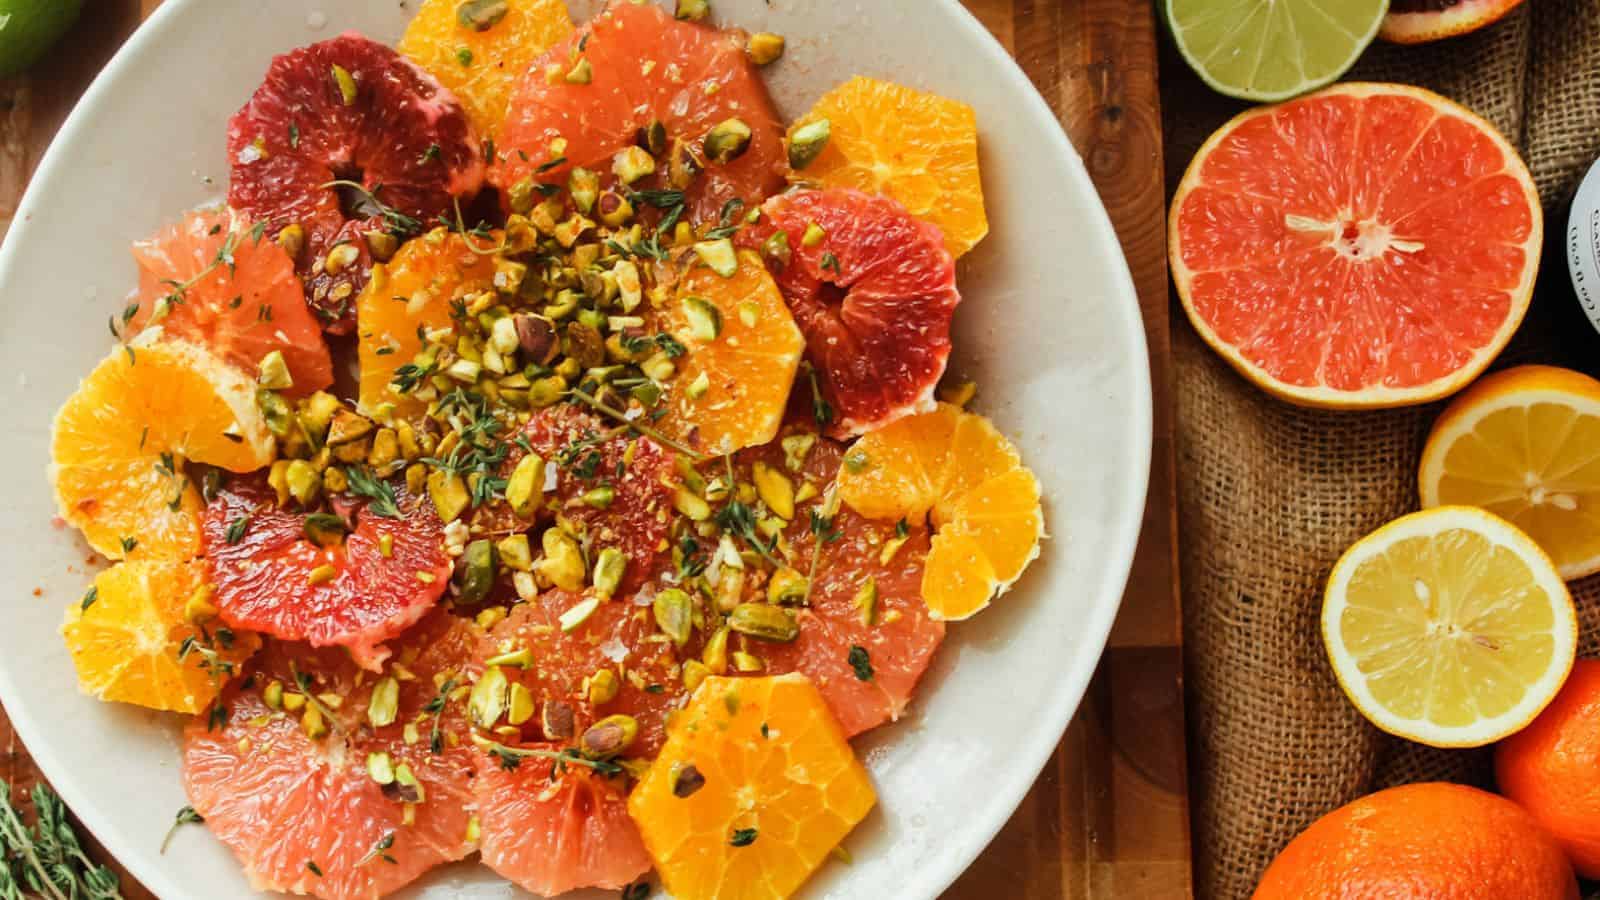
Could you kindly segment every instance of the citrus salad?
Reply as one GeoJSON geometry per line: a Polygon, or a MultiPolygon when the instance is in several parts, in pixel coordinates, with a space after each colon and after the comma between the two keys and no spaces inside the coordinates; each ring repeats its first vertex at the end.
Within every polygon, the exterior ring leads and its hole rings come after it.
{"type": "Polygon", "coordinates": [[[228,126],[227,204],[192,212],[134,247],[140,284],[109,324],[118,342],[57,413],[50,474],[61,514],[110,565],[69,609],[62,631],[83,689],[100,698],[184,714],[181,822],[205,822],[259,889],[341,898],[378,897],[468,855],[537,895],[597,886],[643,897],[651,870],[677,898],[788,897],[833,855],[876,802],[872,782],[847,740],[903,715],[946,630],[1005,592],[1035,556],[1044,531],[1039,486],[1010,441],[968,406],[975,385],[944,380],[958,291],[954,261],[987,234],[971,107],[870,77],[841,82],[785,127],[760,72],[783,55],[782,36],[712,27],[704,0],[677,0],[675,10],[619,0],[576,27],[561,0],[425,0],[395,49],[351,32],[280,55],[228,126]]]}

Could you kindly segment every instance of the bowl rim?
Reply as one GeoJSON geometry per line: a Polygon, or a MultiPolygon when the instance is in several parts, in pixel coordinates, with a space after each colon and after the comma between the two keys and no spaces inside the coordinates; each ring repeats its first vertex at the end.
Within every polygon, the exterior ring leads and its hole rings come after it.
{"type": "MultiPolygon", "coordinates": [[[[1052,756],[1096,672],[1125,592],[1142,526],[1153,446],[1153,400],[1147,343],[1139,300],[1123,250],[1099,193],[1056,116],[1016,60],[959,0],[932,0],[980,47],[981,65],[1008,81],[1025,113],[1055,123],[1049,131],[1054,153],[1094,196],[1081,212],[1089,218],[1081,235],[1107,261],[1114,292],[1107,304],[1121,306],[1137,320],[1131,335],[1141,362],[1129,367],[1131,395],[1124,416],[1137,440],[1125,448],[1133,475],[1125,481],[1118,506],[1140,512],[1125,517],[1122,530],[1099,533],[1108,553],[1102,595],[1092,599],[1081,630],[1094,654],[1083,653],[1048,690],[1049,723],[1024,735],[1014,754],[1015,764],[998,773],[985,792],[1005,802],[985,804],[987,813],[964,829],[970,836],[902,886],[901,897],[939,897],[989,845],[1014,814],[1052,756]]],[[[100,817],[99,803],[42,741],[42,729],[24,703],[7,703],[5,713],[38,769],[80,821],[132,877],[161,897],[191,894],[191,886],[180,883],[125,834],[100,817]]],[[[109,87],[120,81],[170,23],[201,8],[202,0],[167,0],[136,29],[90,83],[54,136],[31,176],[12,220],[12,229],[24,228],[40,201],[41,187],[62,164],[60,148],[81,139],[109,87]]],[[[4,283],[17,261],[16,241],[6,240],[0,248],[0,283],[4,283]]],[[[0,666],[0,702],[19,697],[19,686],[8,667],[0,666]]]]}

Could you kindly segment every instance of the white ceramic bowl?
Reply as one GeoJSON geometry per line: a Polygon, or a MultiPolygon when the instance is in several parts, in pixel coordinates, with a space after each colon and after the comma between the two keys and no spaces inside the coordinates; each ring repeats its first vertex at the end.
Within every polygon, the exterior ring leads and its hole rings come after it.
{"type": "MultiPolygon", "coordinates": [[[[832,84],[861,72],[963,99],[977,109],[991,235],[961,263],[955,370],[978,379],[978,406],[1014,438],[1045,486],[1050,541],[1015,591],[971,622],[954,625],[907,718],[858,742],[880,792],[880,806],[848,840],[855,864],[827,866],[805,889],[808,897],[932,898],[962,871],[1006,821],[1057,743],[1094,670],[1123,590],[1141,520],[1152,433],[1146,350],[1136,299],[1117,241],[1091,183],[1049,109],[1007,54],[955,0],[878,0],[843,4],[809,0],[716,0],[723,20],[787,35],[788,54],[770,73],[779,107],[794,116],[832,84]]],[[[185,828],[160,855],[161,838],[184,799],[179,782],[178,719],[80,696],[58,629],[66,605],[80,598],[88,583],[87,549],[70,529],[51,528],[54,506],[45,478],[52,413],[110,347],[105,323],[135,281],[127,245],[197,204],[221,198],[227,176],[224,147],[226,119],[249,97],[273,54],[353,28],[392,42],[409,14],[395,0],[168,0],[112,61],[69,118],[34,178],[0,254],[0,398],[9,433],[0,450],[13,489],[0,513],[0,566],[13,581],[0,643],[0,697],[30,752],[72,808],[134,875],[165,899],[213,900],[252,895],[233,858],[201,828],[185,828]]],[[[504,897],[518,893],[470,861],[435,873],[406,895],[422,897],[504,897]]],[[[574,17],[586,18],[595,4],[576,0],[574,17]]]]}

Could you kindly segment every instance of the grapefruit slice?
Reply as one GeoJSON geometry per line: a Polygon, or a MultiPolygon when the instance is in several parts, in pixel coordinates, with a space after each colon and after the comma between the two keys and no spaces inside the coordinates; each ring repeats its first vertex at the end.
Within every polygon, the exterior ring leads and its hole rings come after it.
{"type": "Polygon", "coordinates": [[[485,165],[478,139],[457,99],[428,74],[383,45],[352,32],[275,57],[252,99],[229,121],[228,154],[232,165],[229,204],[277,234],[287,226],[300,226],[305,244],[295,258],[308,301],[330,333],[348,334],[355,326],[354,302],[370,271],[372,255],[368,234],[380,232],[402,240],[451,210],[453,201],[469,199],[481,184],[485,165]]]}
{"type": "Polygon", "coordinates": [[[1404,44],[1424,43],[1464,34],[1485,27],[1499,20],[1521,4],[1521,0],[1400,0],[1392,0],[1378,32],[1379,36],[1388,41],[1404,44]]]}
{"type": "Polygon", "coordinates": [[[257,375],[262,358],[274,351],[281,353],[294,384],[282,392],[291,397],[303,396],[332,384],[332,361],[316,320],[305,306],[301,283],[287,254],[261,231],[221,210],[192,212],[181,221],[132,246],[140,272],[139,287],[125,316],[132,315],[122,335],[129,338],[151,325],[159,325],[163,333],[204,345],[251,376],[257,375]]]}
{"type": "Polygon", "coordinates": [[[760,222],[741,231],[740,242],[752,247],[767,245],[780,232],[787,243],[788,263],[774,264],[776,279],[805,339],[822,395],[831,411],[828,431],[833,437],[850,437],[934,406],[933,392],[950,356],[950,323],[960,296],[956,288],[954,262],[937,227],[914,219],[897,201],[848,189],[790,191],[766,202],[760,222]]]}
{"type": "Polygon", "coordinates": [[[1212,135],[1193,159],[1173,199],[1169,224],[1169,250],[1174,281],[1189,318],[1205,341],[1254,384],[1288,401],[1308,406],[1366,408],[1415,404],[1448,395],[1475,378],[1505,345],[1527,310],[1543,237],[1541,212],[1533,181],[1512,147],[1483,119],[1435,93],[1402,85],[1349,83],[1277,106],[1243,112],[1212,135]]]}
{"type": "MultiPolygon", "coordinates": [[[[814,683],[848,737],[897,719],[905,712],[916,686],[943,640],[945,625],[932,617],[920,593],[929,546],[929,533],[924,524],[909,524],[899,536],[896,521],[875,522],[841,505],[831,519],[832,539],[819,540],[812,527],[811,513],[825,514],[825,497],[820,493],[815,501],[802,505],[784,535],[795,556],[790,565],[813,578],[807,606],[799,613],[799,636],[789,644],[736,640],[735,645],[757,653],[765,662],[764,674],[801,673],[814,683]],[[868,585],[875,595],[870,612],[863,608],[862,590],[868,585]],[[891,553],[884,549],[898,537],[904,538],[891,553]]],[[[791,474],[796,483],[822,487],[832,484],[839,474],[845,447],[833,441],[820,438],[806,456],[800,472],[791,474]]],[[[760,461],[780,471],[786,466],[784,449],[777,443],[740,455],[741,469],[760,461]]]]}
{"type": "MultiPolygon", "coordinates": [[[[579,888],[621,889],[649,871],[651,862],[627,809],[625,788],[617,778],[602,776],[576,764],[561,764],[546,758],[524,758],[511,765],[484,758],[473,786],[482,828],[482,859],[491,869],[534,894],[550,898],[579,888]]],[[[532,748],[559,752],[560,745],[534,744],[532,748]]]]}
{"type": "Polygon", "coordinates": [[[396,648],[404,666],[389,667],[380,679],[360,670],[339,650],[315,650],[299,644],[271,640],[247,675],[229,686],[209,715],[196,718],[183,733],[183,778],[189,801],[218,839],[233,851],[256,889],[313,895],[331,900],[369,900],[396,890],[440,863],[463,858],[475,849],[471,779],[478,755],[468,741],[464,705],[453,690],[464,683],[479,636],[473,624],[438,610],[418,624],[396,648]],[[387,707],[383,697],[373,703],[373,694],[395,689],[392,717],[372,717],[370,709],[387,707]],[[312,709],[327,732],[318,736],[306,719],[312,709]],[[297,675],[305,679],[310,697],[297,686],[297,675]]]}
{"type": "MultiPolygon", "coordinates": [[[[565,185],[570,167],[579,166],[610,177],[614,154],[635,144],[638,132],[656,121],[664,125],[667,148],[677,139],[698,152],[709,130],[733,117],[742,121],[752,133],[743,153],[724,163],[701,157],[704,169],[685,189],[690,221],[715,220],[726,202],[738,197],[750,208],[783,185],[785,153],[781,123],[756,67],[748,60],[740,34],[675,20],[654,3],[612,2],[603,12],[536,61],[518,85],[497,141],[499,164],[490,176],[503,190],[525,178],[565,185]],[[576,84],[565,76],[582,62],[588,64],[588,81],[576,84]]],[[[656,174],[633,184],[635,188],[662,187],[668,159],[657,159],[656,174]]]]}
{"type": "Polygon", "coordinates": [[[305,640],[315,647],[344,646],[362,667],[376,671],[390,651],[381,645],[421,618],[443,593],[454,567],[442,544],[442,526],[431,503],[408,496],[403,487],[393,487],[393,504],[367,500],[354,503],[342,516],[353,524],[341,544],[324,547],[306,537],[306,515],[277,507],[275,494],[258,475],[229,484],[206,509],[203,524],[203,550],[214,566],[215,603],[227,624],[288,640],[305,640]]]}

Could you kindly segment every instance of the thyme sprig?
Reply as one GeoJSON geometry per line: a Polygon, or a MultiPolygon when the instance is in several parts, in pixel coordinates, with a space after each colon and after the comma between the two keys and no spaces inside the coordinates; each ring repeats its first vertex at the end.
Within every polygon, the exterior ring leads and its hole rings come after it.
{"type": "Polygon", "coordinates": [[[593,760],[585,757],[575,748],[568,748],[558,751],[539,748],[513,747],[475,734],[472,739],[475,745],[494,756],[504,770],[512,770],[518,767],[523,759],[530,758],[548,759],[555,763],[555,771],[559,772],[563,766],[574,765],[586,767],[602,775],[616,775],[623,771],[619,764],[606,760],[593,760]]]}
{"type": "Polygon", "coordinates": [[[630,419],[622,412],[608,406],[595,397],[577,388],[571,388],[568,393],[596,411],[630,428],[635,431],[696,461],[705,460],[707,456],[682,443],[667,437],[657,430],[648,425],[630,419]]]}
{"type": "Polygon", "coordinates": [[[4,853],[0,867],[0,900],[28,900],[35,897],[50,900],[122,900],[118,878],[112,870],[89,859],[59,797],[43,784],[35,785],[31,795],[37,821],[30,830],[12,803],[12,788],[0,779],[0,851],[4,853]]]}
{"type": "Polygon", "coordinates": [[[360,200],[384,220],[389,231],[398,238],[417,234],[422,231],[422,222],[415,217],[405,214],[383,202],[376,195],[382,188],[383,184],[375,184],[370,190],[362,183],[347,179],[336,179],[318,186],[322,189],[344,188],[357,193],[360,200]]]}

